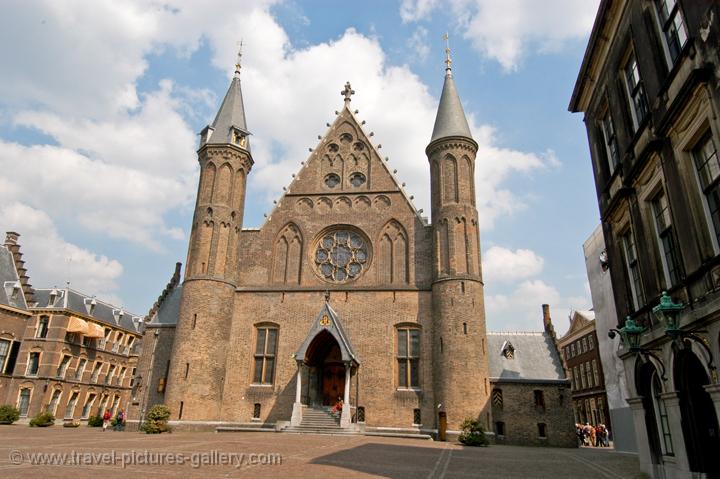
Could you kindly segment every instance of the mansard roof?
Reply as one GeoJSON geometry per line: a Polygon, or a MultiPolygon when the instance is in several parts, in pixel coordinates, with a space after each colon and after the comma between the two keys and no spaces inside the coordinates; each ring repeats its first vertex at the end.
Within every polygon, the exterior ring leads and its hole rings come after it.
{"type": "Polygon", "coordinates": [[[302,344],[294,356],[297,361],[301,361],[305,359],[309,347],[317,335],[324,331],[332,335],[339,345],[343,362],[352,362],[359,365],[359,361],[354,351],[350,341],[344,330],[339,316],[330,306],[328,302],[325,302],[322,307],[302,344]]]}
{"type": "Polygon", "coordinates": [[[488,332],[487,338],[489,358],[489,371],[490,379],[496,382],[516,382],[533,383],[566,382],[565,374],[560,357],[555,346],[553,338],[549,333],[541,332],[488,332]],[[510,347],[513,354],[505,354],[510,347]]]}
{"type": "Polygon", "coordinates": [[[7,246],[0,245],[0,305],[8,306],[12,308],[26,310],[27,306],[25,297],[18,273],[16,269],[16,264],[12,253],[7,246]]]}
{"type": "Polygon", "coordinates": [[[141,316],[126,311],[122,308],[97,299],[93,296],[82,293],[66,287],[62,289],[36,289],[35,294],[35,303],[32,307],[36,309],[59,309],[77,313],[82,316],[91,318],[102,324],[141,334],[144,326],[141,316]]]}

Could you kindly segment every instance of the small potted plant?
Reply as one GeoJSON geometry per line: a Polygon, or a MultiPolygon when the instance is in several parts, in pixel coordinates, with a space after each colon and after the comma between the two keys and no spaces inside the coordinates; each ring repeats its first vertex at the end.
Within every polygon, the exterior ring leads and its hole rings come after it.
{"type": "Polygon", "coordinates": [[[11,424],[18,420],[20,416],[18,409],[13,406],[9,405],[0,405],[0,424],[7,425],[11,424]]]}

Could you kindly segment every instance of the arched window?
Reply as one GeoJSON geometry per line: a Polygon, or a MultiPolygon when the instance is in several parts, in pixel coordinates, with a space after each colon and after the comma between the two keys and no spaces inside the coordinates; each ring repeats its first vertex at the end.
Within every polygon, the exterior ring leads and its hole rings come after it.
{"type": "Polygon", "coordinates": [[[255,361],[253,383],[258,384],[272,384],[274,379],[275,361],[277,346],[278,329],[274,326],[261,326],[256,328],[256,345],[254,357],[255,361]]]}

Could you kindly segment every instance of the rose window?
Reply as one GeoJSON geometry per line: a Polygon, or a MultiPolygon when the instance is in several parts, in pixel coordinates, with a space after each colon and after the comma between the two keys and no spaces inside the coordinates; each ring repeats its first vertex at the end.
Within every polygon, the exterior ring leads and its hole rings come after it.
{"type": "Polygon", "coordinates": [[[367,240],[360,233],[345,229],[339,229],[323,234],[315,249],[314,256],[314,262],[316,270],[321,277],[327,281],[336,282],[346,282],[351,281],[359,277],[368,264],[369,256],[367,240]]]}

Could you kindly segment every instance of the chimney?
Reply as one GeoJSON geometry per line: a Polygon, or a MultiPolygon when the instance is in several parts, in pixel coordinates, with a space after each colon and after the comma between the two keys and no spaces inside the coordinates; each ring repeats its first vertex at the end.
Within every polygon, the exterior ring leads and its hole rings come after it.
{"type": "Polygon", "coordinates": [[[550,313],[550,307],[547,303],[542,305],[542,306],[544,331],[549,333],[554,334],[554,328],[552,324],[552,321],[550,313]]]}
{"type": "Polygon", "coordinates": [[[20,234],[15,232],[9,231],[6,235],[4,246],[6,246],[11,253],[14,261],[16,270],[22,287],[25,299],[28,304],[33,303],[34,299],[34,290],[29,282],[29,278],[27,274],[27,268],[25,267],[25,263],[22,259],[23,254],[20,250],[20,246],[18,241],[20,234]]]}

